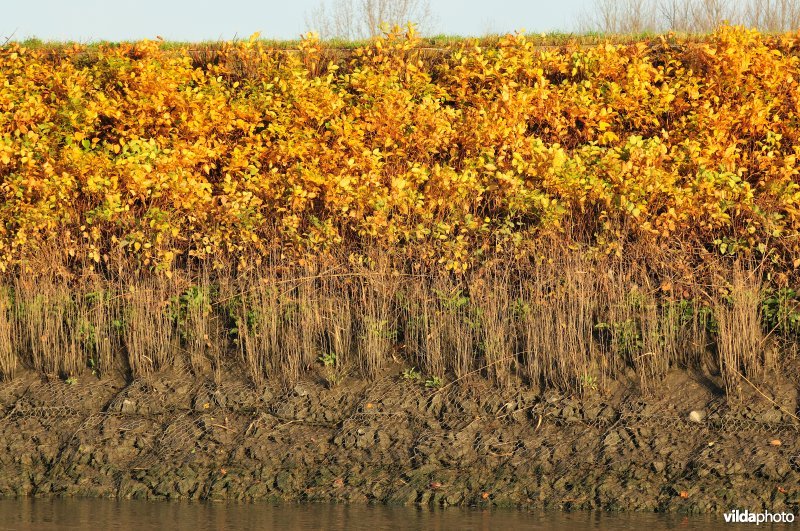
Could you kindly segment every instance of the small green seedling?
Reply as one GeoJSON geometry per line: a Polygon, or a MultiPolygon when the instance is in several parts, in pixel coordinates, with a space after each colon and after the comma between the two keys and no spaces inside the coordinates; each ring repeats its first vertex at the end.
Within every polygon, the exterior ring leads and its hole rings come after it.
{"type": "Polygon", "coordinates": [[[431,376],[430,378],[425,381],[425,387],[428,388],[438,388],[442,387],[443,383],[443,381],[440,377],[436,376],[431,376]]]}
{"type": "Polygon", "coordinates": [[[597,391],[598,387],[597,378],[589,373],[585,373],[580,379],[580,383],[582,388],[585,390],[597,391]]]}
{"type": "Polygon", "coordinates": [[[323,364],[325,377],[329,388],[336,386],[341,381],[342,377],[338,370],[337,363],[337,358],[335,353],[332,352],[323,354],[318,357],[318,361],[323,364]]]}
{"type": "Polygon", "coordinates": [[[336,364],[336,353],[327,353],[319,356],[318,360],[322,363],[324,367],[334,367],[336,364]]]}
{"type": "Polygon", "coordinates": [[[402,374],[402,378],[406,380],[417,382],[421,380],[421,375],[414,366],[413,367],[403,370],[402,374]]]}

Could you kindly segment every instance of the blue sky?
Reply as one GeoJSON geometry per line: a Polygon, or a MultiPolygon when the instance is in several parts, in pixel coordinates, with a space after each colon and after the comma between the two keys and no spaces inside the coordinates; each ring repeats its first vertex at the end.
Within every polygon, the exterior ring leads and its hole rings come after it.
{"type": "MultiPolygon", "coordinates": [[[[294,39],[306,30],[306,14],[318,5],[321,0],[137,0],[1,0],[0,36],[4,40],[10,36],[15,40],[37,37],[46,40],[68,40],[84,42],[102,40],[135,40],[160,36],[168,40],[190,41],[241,38],[260,30],[263,38],[294,39]]],[[[429,0],[436,19],[436,33],[467,35],[510,32],[523,29],[529,32],[568,31],[577,29],[577,19],[590,8],[594,0],[429,0]]]]}

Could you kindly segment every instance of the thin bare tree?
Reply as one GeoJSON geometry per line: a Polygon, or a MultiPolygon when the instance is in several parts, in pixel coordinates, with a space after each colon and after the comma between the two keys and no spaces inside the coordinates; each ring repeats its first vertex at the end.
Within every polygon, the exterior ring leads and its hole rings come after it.
{"type": "Polygon", "coordinates": [[[691,30],[695,32],[707,32],[712,31],[722,23],[726,22],[735,24],[740,22],[739,14],[737,8],[738,2],[727,0],[696,0],[693,4],[692,14],[693,22],[691,30]]]}
{"type": "Polygon", "coordinates": [[[360,25],[356,19],[355,14],[355,2],[352,0],[340,0],[329,6],[323,1],[314,9],[310,12],[306,14],[306,25],[307,29],[317,32],[322,39],[337,38],[347,40],[352,40],[357,38],[357,34],[360,30],[360,25]]]}
{"type": "Polygon", "coordinates": [[[317,8],[306,14],[306,25],[309,30],[316,31],[324,40],[333,38],[351,40],[370,38],[380,34],[386,24],[390,27],[395,25],[404,26],[409,22],[415,23],[418,32],[425,33],[431,30],[434,19],[430,0],[336,0],[328,1],[322,0],[317,8]]]}
{"type": "Polygon", "coordinates": [[[744,10],[744,17],[747,25],[760,28],[767,31],[777,32],[778,31],[788,31],[800,29],[800,0],[750,0],[744,10]]]}
{"type": "Polygon", "coordinates": [[[660,0],[658,4],[658,14],[661,17],[663,26],[658,29],[668,29],[680,32],[690,32],[693,22],[692,4],[684,0],[660,0]]]}
{"type": "Polygon", "coordinates": [[[725,22],[735,25],[743,25],[770,32],[787,31],[800,29],[800,0],[595,0],[594,9],[590,16],[590,24],[583,25],[606,33],[628,34],[651,30],[662,31],[669,30],[690,33],[708,32],[725,22]]]}
{"type": "Polygon", "coordinates": [[[596,0],[594,12],[590,17],[594,23],[590,25],[592,29],[605,33],[624,34],[632,34],[655,30],[657,23],[656,12],[653,8],[653,0],[596,0]]]}

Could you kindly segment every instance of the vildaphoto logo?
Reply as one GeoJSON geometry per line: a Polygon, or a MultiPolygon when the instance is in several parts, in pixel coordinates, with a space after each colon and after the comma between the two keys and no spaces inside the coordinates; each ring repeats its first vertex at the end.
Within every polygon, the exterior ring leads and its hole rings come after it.
{"type": "Polygon", "coordinates": [[[795,515],[789,512],[773,513],[767,511],[761,512],[751,512],[747,510],[740,510],[736,509],[723,514],[726,523],[754,523],[757,525],[764,523],[793,523],[795,520],[795,515]]]}

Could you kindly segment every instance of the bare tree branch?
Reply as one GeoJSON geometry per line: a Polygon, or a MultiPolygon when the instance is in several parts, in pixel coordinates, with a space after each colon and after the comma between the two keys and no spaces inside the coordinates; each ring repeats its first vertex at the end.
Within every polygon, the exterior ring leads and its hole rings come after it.
{"type": "Polygon", "coordinates": [[[800,26],[800,0],[750,0],[745,8],[744,13],[745,23],[749,26],[757,27],[771,32],[797,30],[800,26]]]}
{"type": "Polygon", "coordinates": [[[323,0],[320,5],[306,16],[306,25],[309,30],[317,31],[323,39],[336,38],[351,40],[369,38],[380,34],[384,24],[391,26],[397,25],[403,26],[409,22],[415,23],[419,32],[424,33],[430,31],[434,19],[429,0],[335,0],[327,3],[323,0]]]}
{"type": "Polygon", "coordinates": [[[706,32],[711,31],[724,21],[735,25],[739,24],[771,32],[795,30],[800,29],[800,0],[595,0],[594,7],[593,28],[608,33],[637,33],[650,30],[672,30],[682,32],[706,32]]]}
{"type": "Polygon", "coordinates": [[[596,20],[595,29],[605,33],[638,33],[655,30],[657,24],[656,11],[653,4],[653,0],[596,0],[595,8],[596,20]]]}

